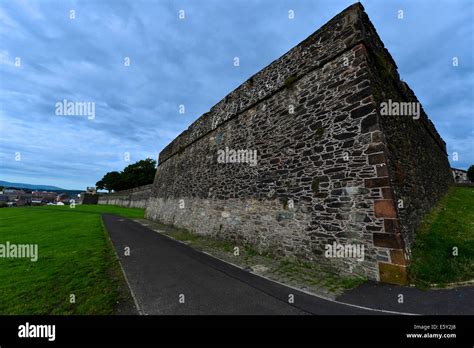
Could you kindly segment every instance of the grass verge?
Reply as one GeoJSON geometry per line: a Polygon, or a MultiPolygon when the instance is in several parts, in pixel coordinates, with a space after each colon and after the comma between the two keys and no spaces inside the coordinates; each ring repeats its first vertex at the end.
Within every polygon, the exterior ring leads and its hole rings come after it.
{"type": "Polygon", "coordinates": [[[409,269],[410,278],[415,285],[422,288],[428,287],[432,284],[436,284],[441,287],[449,283],[466,281],[474,279],[474,187],[452,187],[445,196],[424,218],[421,226],[417,233],[412,248],[412,259],[409,269]]]}

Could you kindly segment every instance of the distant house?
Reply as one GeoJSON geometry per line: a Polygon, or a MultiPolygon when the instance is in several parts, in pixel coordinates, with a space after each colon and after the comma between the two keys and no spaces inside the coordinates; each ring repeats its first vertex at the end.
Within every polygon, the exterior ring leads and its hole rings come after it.
{"type": "Polygon", "coordinates": [[[8,199],[8,201],[15,201],[17,200],[26,194],[26,192],[22,190],[14,189],[4,189],[4,195],[6,195],[8,199]]]}
{"type": "Polygon", "coordinates": [[[11,203],[10,206],[20,206],[29,205],[31,202],[31,194],[19,189],[4,189],[2,193],[0,195],[0,201],[3,202],[7,202],[11,203]]]}
{"type": "Polygon", "coordinates": [[[95,194],[97,193],[96,188],[97,187],[87,187],[86,190],[86,192],[91,194],[95,194]]]}
{"type": "Polygon", "coordinates": [[[65,193],[60,193],[56,198],[56,202],[58,203],[69,204],[70,200],[71,199],[69,195],[65,193]]]}
{"type": "Polygon", "coordinates": [[[451,168],[453,175],[454,178],[456,183],[468,183],[472,182],[468,179],[467,175],[467,171],[465,170],[455,168],[451,168]]]}
{"type": "Polygon", "coordinates": [[[55,202],[57,197],[57,193],[53,192],[43,191],[32,191],[32,200],[40,200],[46,203],[50,203],[55,202]]]}
{"type": "Polygon", "coordinates": [[[16,201],[16,206],[23,206],[31,204],[31,199],[29,199],[26,197],[22,197],[17,200],[16,201]]]}

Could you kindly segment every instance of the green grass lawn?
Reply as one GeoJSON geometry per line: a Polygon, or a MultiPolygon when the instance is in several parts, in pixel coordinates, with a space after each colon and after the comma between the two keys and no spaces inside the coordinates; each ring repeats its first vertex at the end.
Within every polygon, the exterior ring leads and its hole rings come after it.
{"type": "Polygon", "coordinates": [[[474,187],[452,187],[448,193],[430,213],[425,216],[421,227],[417,233],[412,250],[412,261],[409,268],[409,272],[413,282],[420,287],[424,287],[434,283],[442,285],[449,283],[465,281],[474,279],[474,187]],[[457,247],[457,256],[454,254],[457,247]]]}
{"type": "Polygon", "coordinates": [[[124,300],[124,280],[112,246],[101,220],[101,213],[109,213],[131,218],[143,218],[145,210],[99,205],[76,205],[75,209],[68,206],[52,206],[5,208],[0,209],[0,244],[12,243],[19,244],[38,244],[38,259],[35,263],[28,259],[0,258],[0,314],[113,314],[118,301],[124,300]],[[76,303],[70,303],[71,294],[75,295],[76,303]]]}

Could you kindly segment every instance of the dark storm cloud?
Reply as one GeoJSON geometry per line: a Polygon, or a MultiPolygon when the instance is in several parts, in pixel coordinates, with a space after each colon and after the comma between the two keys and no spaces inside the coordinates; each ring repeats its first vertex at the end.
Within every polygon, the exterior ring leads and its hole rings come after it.
{"type": "MultiPolygon", "coordinates": [[[[1,180],[46,184],[72,188],[82,188],[93,185],[107,171],[120,170],[129,163],[124,161],[124,153],[129,152],[132,162],[147,157],[157,158],[158,152],[202,114],[244,81],[304,39],[353,1],[220,1],[216,0],[190,1],[49,1],[0,1],[0,117],[1,127],[0,148],[1,180]],[[55,104],[65,99],[72,101],[94,101],[96,106],[96,118],[55,116],[55,104]],[[233,57],[240,57],[241,67],[233,67],[233,57]],[[180,103],[187,107],[184,115],[177,113],[180,103]],[[295,20],[288,20],[289,9],[295,10],[295,20]],[[21,67],[14,67],[15,57],[21,57],[21,67]],[[185,10],[186,20],[179,20],[178,12],[185,10]],[[76,19],[69,19],[70,9],[75,11],[76,19]],[[21,153],[21,161],[15,161],[15,153],[21,153]],[[123,66],[127,56],[132,65],[123,66]]],[[[454,166],[464,168],[474,162],[472,147],[474,140],[472,115],[473,105],[472,9],[471,1],[445,1],[433,6],[431,1],[367,1],[363,3],[379,34],[398,64],[401,77],[409,83],[448,145],[449,152],[459,152],[459,161],[454,166]],[[453,69],[451,62],[453,56],[459,56],[460,66],[453,69]],[[398,9],[404,9],[405,19],[397,19],[398,9]]]]}

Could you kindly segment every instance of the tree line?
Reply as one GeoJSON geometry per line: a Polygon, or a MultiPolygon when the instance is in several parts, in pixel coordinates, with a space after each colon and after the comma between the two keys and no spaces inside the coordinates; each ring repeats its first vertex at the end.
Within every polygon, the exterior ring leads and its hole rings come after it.
{"type": "Polygon", "coordinates": [[[155,160],[148,158],[147,159],[138,161],[125,167],[121,172],[114,171],[106,173],[101,180],[96,183],[96,188],[99,190],[118,191],[125,190],[149,184],[153,183],[156,171],[157,164],[155,160]]]}

